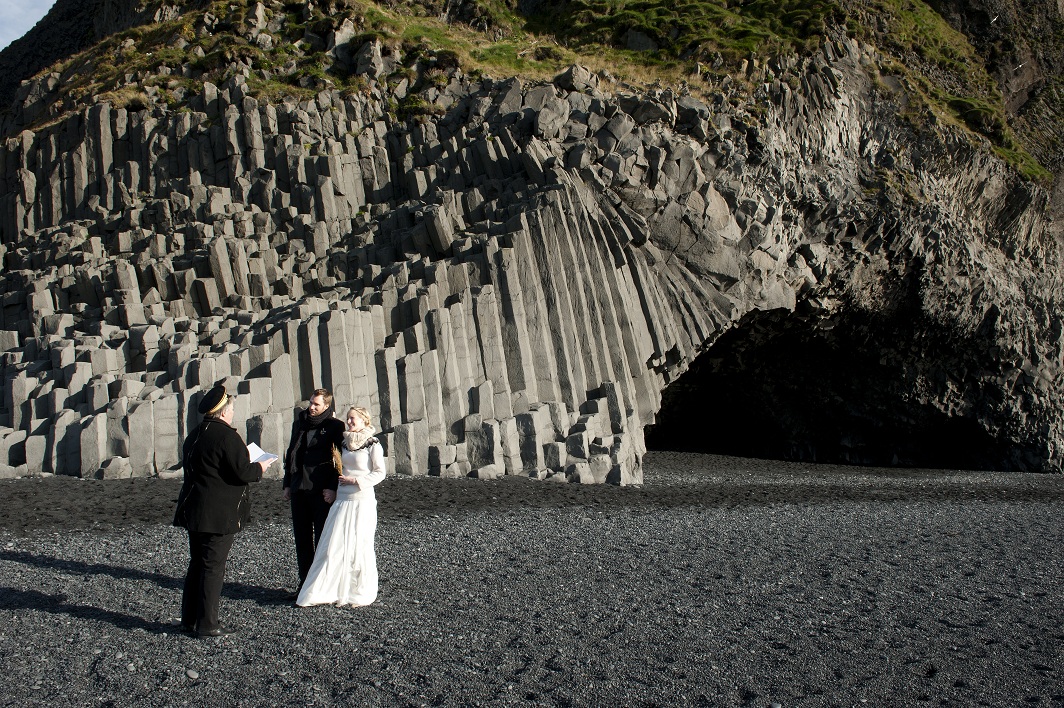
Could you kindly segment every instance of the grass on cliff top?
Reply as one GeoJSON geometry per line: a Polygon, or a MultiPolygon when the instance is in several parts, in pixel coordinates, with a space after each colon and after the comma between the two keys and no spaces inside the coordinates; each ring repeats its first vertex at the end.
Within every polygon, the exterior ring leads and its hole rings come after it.
{"type": "MultiPolygon", "coordinates": [[[[401,46],[409,64],[399,71],[412,79],[439,63],[457,63],[467,73],[548,79],[570,63],[579,63],[629,83],[674,85],[700,75],[716,80],[738,73],[746,60],[813,52],[834,25],[878,46],[904,66],[936,112],[988,138],[999,154],[1029,177],[1044,180],[1048,173],[1021,147],[1008,124],[1000,92],[982,60],[964,36],[921,0],[748,0],[560,0],[523,0],[532,10],[526,17],[517,13],[517,0],[475,0],[462,5],[477,28],[436,19],[453,7],[440,0],[394,0],[393,10],[372,0],[328,0],[320,7],[303,2],[265,1],[267,22],[272,22],[273,49],[267,51],[247,40],[253,1],[229,0],[207,4],[193,3],[177,20],[132,28],[55,67],[69,96],[85,101],[97,96],[129,109],[160,102],[177,108],[206,81],[220,83],[236,72],[248,73],[248,86],[262,99],[309,98],[326,87],[348,92],[365,89],[364,79],[334,69],[324,50],[329,33],[348,20],[360,34],[356,40],[372,38],[401,46]]],[[[713,87],[695,79],[690,87],[697,95],[713,87]]]]}
{"type": "MultiPolygon", "coordinates": [[[[497,76],[518,75],[531,79],[548,80],[566,66],[578,61],[593,68],[619,69],[617,60],[583,56],[521,29],[512,29],[500,41],[463,25],[451,25],[434,18],[391,11],[371,1],[346,0],[343,10],[330,18],[316,10],[307,14],[293,10],[294,2],[267,12],[267,18],[283,15],[283,30],[273,34],[274,48],[265,51],[241,35],[249,14],[248,0],[215,3],[204,10],[190,11],[176,20],[137,27],[113,35],[96,46],[45,70],[59,74],[64,95],[79,103],[105,99],[118,107],[139,109],[156,102],[178,107],[189,94],[198,92],[206,80],[219,85],[243,67],[250,69],[247,83],[256,96],[273,100],[310,98],[324,88],[358,92],[366,87],[364,79],[336,69],[325,52],[324,38],[347,18],[359,33],[355,42],[376,38],[387,44],[400,45],[410,62],[433,63],[437,54],[447,56],[465,71],[497,76]],[[215,20],[205,24],[207,14],[215,20]]],[[[646,76],[637,61],[629,72],[620,60],[619,77],[635,80],[646,76]]]]}
{"type": "Polygon", "coordinates": [[[834,26],[845,26],[849,34],[876,45],[906,67],[917,83],[926,87],[922,94],[932,109],[947,119],[987,138],[1001,157],[1014,164],[1026,177],[1046,182],[1052,176],[1026,152],[1008,123],[1002,95],[982,58],[963,34],[951,27],[940,14],[920,0],[814,0],[805,3],[788,0],[756,0],[738,3],[722,0],[546,0],[526,24],[533,31],[553,34],[564,44],[580,52],[616,51],[622,47],[642,47],[640,61],[645,67],[674,66],[677,61],[709,63],[717,72],[734,73],[744,59],[813,51],[834,26]]]}
{"type": "Polygon", "coordinates": [[[723,61],[735,64],[753,55],[767,56],[783,52],[814,50],[826,32],[828,21],[842,19],[841,9],[836,3],[819,0],[796,2],[789,0],[757,0],[739,5],[720,0],[559,0],[540,7],[529,19],[527,27],[534,32],[552,34],[567,45],[583,48],[628,48],[641,51],[658,60],[723,61]]]}
{"type": "Polygon", "coordinates": [[[925,3],[911,0],[850,0],[848,25],[851,34],[876,45],[904,65],[932,109],[945,118],[987,138],[998,155],[1015,166],[1029,179],[1046,182],[1053,177],[1022,146],[1008,122],[1001,92],[983,60],[965,36],[950,26],[941,15],[925,3]]]}

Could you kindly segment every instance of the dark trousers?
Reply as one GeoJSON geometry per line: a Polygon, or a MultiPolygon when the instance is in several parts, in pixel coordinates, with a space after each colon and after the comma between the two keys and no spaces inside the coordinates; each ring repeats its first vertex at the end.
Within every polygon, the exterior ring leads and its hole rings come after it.
{"type": "Polygon", "coordinates": [[[209,631],[219,627],[218,613],[220,597],[228,554],[234,542],[235,534],[212,534],[189,531],[190,562],[185,580],[182,599],[182,625],[194,629],[199,632],[209,631]]]}
{"type": "Polygon", "coordinates": [[[313,562],[315,551],[327,518],[331,505],[325,502],[321,490],[296,490],[291,492],[291,511],[300,585],[304,582],[313,562]]]}

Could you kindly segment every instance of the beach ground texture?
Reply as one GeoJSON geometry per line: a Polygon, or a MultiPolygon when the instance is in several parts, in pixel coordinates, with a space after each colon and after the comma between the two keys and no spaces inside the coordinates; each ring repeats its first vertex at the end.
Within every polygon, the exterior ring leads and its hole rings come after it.
{"type": "Polygon", "coordinates": [[[578,486],[511,478],[489,481],[391,477],[378,487],[380,597],[365,608],[297,608],[286,598],[297,580],[288,514],[277,481],[255,487],[251,525],[236,538],[222,598],[223,621],[240,628],[232,637],[197,640],[176,630],[187,548],[185,533],[168,526],[180,481],[155,479],[102,481],[50,478],[0,481],[0,705],[243,706],[683,705],[758,706],[1064,705],[1064,478],[1049,475],[869,469],[657,452],[645,457],[645,484],[639,487],[578,486]]]}

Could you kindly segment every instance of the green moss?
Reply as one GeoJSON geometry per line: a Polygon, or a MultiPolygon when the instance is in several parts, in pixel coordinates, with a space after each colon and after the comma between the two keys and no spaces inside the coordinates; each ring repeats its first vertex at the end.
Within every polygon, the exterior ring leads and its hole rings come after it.
{"type": "Polygon", "coordinates": [[[972,130],[991,138],[996,144],[1004,144],[1007,128],[1001,108],[983,100],[965,97],[947,96],[945,102],[949,109],[967,126],[972,130]]]}
{"type": "Polygon", "coordinates": [[[413,22],[404,28],[399,36],[405,44],[420,45],[422,51],[430,49],[454,49],[456,45],[454,38],[446,28],[439,24],[431,24],[419,22],[413,22]]]}
{"type": "Polygon", "coordinates": [[[647,52],[656,61],[675,59],[701,59],[718,55],[735,62],[753,53],[769,54],[784,51],[804,51],[812,40],[817,41],[831,18],[841,19],[843,15],[838,5],[830,1],[793,2],[789,0],[756,0],[741,4],[729,3],[724,0],[679,0],[672,2],[657,0],[560,0],[531,18],[528,27],[534,31],[554,34],[571,46],[585,48],[597,44],[618,48],[629,47],[633,31],[645,35],[658,47],[647,52]]]}
{"type": "Polygon", "coordinates": [[[394,111],[399,119],[404,119],[416,116],[436,114],[440,112],[440,107],[425,100],[421,95],[411,93],[407,95],[395,105],[394,111]]]}
{"type": "Polygon", "coordinates": [[[303,100],[311,98],[318,93],[314,90],[301,87],[285,81],[275,80],[264,80],[253,76],[248,79],[249,94],[260,101],[279,102],[287,98],[294,98],[298,100],[303,100]]]}
{"type": "Polygon", "coordinates": [[[520,73],[531,68],[532,62],[520,54],[524,47],[511,42],[502,41],[481,48],[475,49],[471,52],[471,56],[476,60],[500,69],[514,73],[520,73]]]}
{"type": "Polygon", "coordinates": [[[1027,152],[1021,148],[1011,148],[996,146],[993,151],[1005,161],[1013,165],[1026,178],[1039,183],[1047,188],[1053,183],[1053,174],[1047,170],[1027,152]]]}
{"type": "Polygon", "coordinates": [[[138,111],[148,109],[151,105],[151,101],[145,92],[133,87],[127,87],[117,91],[105,93],[100,95],[100,99],[109,103],[116,108],[122,108],[132,111],[138,111]]]}

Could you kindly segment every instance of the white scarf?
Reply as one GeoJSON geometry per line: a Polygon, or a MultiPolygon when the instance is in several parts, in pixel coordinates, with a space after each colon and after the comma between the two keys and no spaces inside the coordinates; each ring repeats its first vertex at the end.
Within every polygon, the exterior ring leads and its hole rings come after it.
{"type": "Polygon", "coordinates": [[[358,431],[344,431],[344,445],[345,449],[352,451],[360,449],[368,444],[373,438],[376,431],[372,426],[367,426],[358,431]]]}

